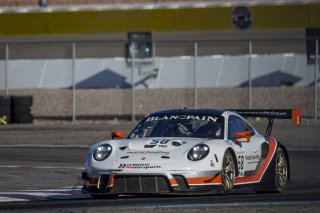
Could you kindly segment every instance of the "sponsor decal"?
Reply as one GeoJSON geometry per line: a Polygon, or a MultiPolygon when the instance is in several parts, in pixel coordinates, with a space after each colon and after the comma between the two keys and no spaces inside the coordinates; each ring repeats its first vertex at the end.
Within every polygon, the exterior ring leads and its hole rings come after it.
{"type": "Polygon", "coordinates": [[[169,155],[169,152],[165,151],[128,151],[127,154],[132,155],[147,155],[145,154],[150,155],[169,155]]]}
{"type": "Polygon", "coordinates": [[[146,122],[162,120],[196,120],[207,121],[211,121],[216,122],[218,118],[216,117],[210,116],[206,116],[188,115],[168,115],[170,116],[166,116],[158,117],[160,116],[152,117],[148,117],[146,121],[146,122]]]}
{"type": "Polygon", "coordinates": [[[258,160],[260,156],[258,155],[260,154],[254,154],[250,155],[246,155],[245,158],[245,159],[249,161],[252,160],[258,160]]]}
{"type": "Polygon", "coordinates": [[[236,6],[232,12],[232,21],[235,26],[239,29],[241,30],[245,30],[245,29],[249,28],[252,23],[252,16],[251,12],[248,7],[244,6],[238,6],[237,8],[236,6]]]}
{"type": "Polygon", "coordinates": [[[210,165],[211,167],[215,167],[215,163],[214,165],[213,160],[210,160],[210,165]]]}
{"type": "Polygon", "coordinates": [[[260,161],[251,161],[246,164],[253,165],[251,164],[256,164],[260,161]]]}
{"type": "Polygon", "coordinates": [[[158,145],[148,144],[147,144],[143,147],[146,148],[152,148],[158,145]]]}
{"type": "Polygon", "coordinates": [[[266,116],[270,115],[279,116],[287,116],[288,113],[286,112],[269,111],[251,111],[245,112],[247,111],[241,111],[240,114],[244,115],[246,114],[251,115],[255,115],[259,116],[258,115],[262,116],[266,115],[266,116]]]}
{"type": "Polygon", "coordinates": [[[120,164],[118,167],[118,169],[159,169],[162,167],[158,165],[154,165],[152,166],[148,163],[144,164],[140,163],[136,164],[129,163],[127,164],[120,164]]]}

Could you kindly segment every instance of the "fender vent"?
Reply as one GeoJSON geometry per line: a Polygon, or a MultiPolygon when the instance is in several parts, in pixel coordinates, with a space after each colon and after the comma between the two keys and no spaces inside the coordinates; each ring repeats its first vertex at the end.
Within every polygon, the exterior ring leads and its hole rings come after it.
{"type": "Polygon", "coordinates": [[[269,144],[267,143],[263,143],[261,146],[261,158],[263,159],[267,157],[269,150],[269,144]]]}
{"type": "Polygon", "coordinates": [[[100,176],[98,188],[102,189],[106,189],[106,188],[108,185],[109,179],[109,175],[103,175],[101,176],[100,176]]]}

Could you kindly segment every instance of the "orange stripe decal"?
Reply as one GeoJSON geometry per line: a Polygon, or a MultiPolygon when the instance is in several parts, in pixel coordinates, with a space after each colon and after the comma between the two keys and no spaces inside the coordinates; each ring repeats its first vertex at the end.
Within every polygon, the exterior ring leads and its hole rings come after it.
{"type": "Polygon", "coordinates": [[[170,178],[169,181],[171,185],[171,186],[178,185],[175,179],[174,178],[170,178]]]}
{"type": "MultiPolygon", "coordinates": [[[[259,182],[261,179],[272,159],[274,155],[277,146],[277,142],[274,138],[270,137],[269,146],[269,150],[267,156],[264,160],[261,165],[253,176],[240,177],[236,177],[235,180],[235,184],[241,184],[255,182],[259,182]]],[[[191,185],[216,185],[221,184],[221,177],[220,175],[216,177],[209,176],[199,177],[190,178],[186,178],[188,184],[191,185]]],[[[172,178],[173,179],[169,179],[171,185],[177,185],[176,179],[172,178]]]]}
{"type": "Polygon", "coordinates": [[[114,176],[113,176],[109,179],[108,184],[109,187],[113,186],[114,182],[114,176]]]}
{"type": "Polygon", "coordinates": [[[261,179],[268,166],[271,161],[276,149],[276,145],[277,143],[275,139],[271,137],[270,138],[269,145],[269,149],[267,157],[265,159],[261,165],[258,169],[254,176],[240,177],[235,178],[235,183],[237,184],[251,182],[259,182],[261,179]]]}
{"type": "Polygon", "coordinates": [[[188,184],[192,185],[207,184],[221,184],[221,176],[218,176],[214,178],[215,177],[210,176],[206,176],[204,177],[188,178],[187,179],[188,184]]]}

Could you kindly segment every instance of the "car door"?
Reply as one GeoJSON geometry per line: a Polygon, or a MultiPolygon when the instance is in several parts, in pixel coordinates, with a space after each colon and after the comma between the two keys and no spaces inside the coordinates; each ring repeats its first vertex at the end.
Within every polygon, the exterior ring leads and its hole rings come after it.
{"type": "Polygon", "coordinates": [[[254,173],[258,163],[260,155],[258,147],[258,141],[257,135],[254,129],[242,118],[238,116],[234,115],[230,115],[228,121],[228,140],[232,141],[236,140],[236,132],[250,131],[251,137],[249,142],[243,142],[233,143],[233,147],[236,153],[237,160],[239,172],[239,176],[250,176],[254,173]]]}

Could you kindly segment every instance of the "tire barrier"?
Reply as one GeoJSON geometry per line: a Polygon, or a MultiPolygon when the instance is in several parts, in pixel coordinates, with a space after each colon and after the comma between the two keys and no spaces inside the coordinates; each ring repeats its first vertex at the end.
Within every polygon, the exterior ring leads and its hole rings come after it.
{"type": "Polygon", "coordinates": [[[11,99],[11,118],[13,123],[33,123],[33,111],[32,113],[33,100],[32,96],[12,96],[11,99]]]}
{"type": "Polygon", "coordinates": [[[11,98],[6,96],[0,96],[0,125],[6,125],[10,123],[11,121],[11,98]]]}

